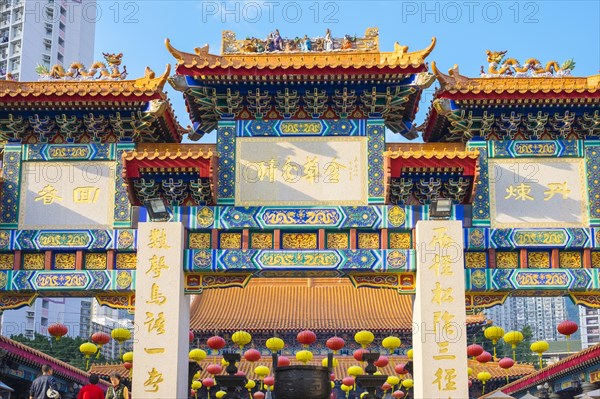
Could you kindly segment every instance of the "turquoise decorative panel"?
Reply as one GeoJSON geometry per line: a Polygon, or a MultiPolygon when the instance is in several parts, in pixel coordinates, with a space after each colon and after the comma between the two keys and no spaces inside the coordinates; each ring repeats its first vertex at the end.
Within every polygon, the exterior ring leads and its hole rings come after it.
{"type": "Polygon", "coordinates": [[[217,151],[219,155],[218,166],[218,177],[217,202],[219,205],[234,204],[235,182],[235,133],[236,125],[235,121],[219,121],[217,135],[217,151]]]}
{"type": "Polygon", "coordinates": [[[50,161],[91,160],[116,160],[115,148],[114,144],[94,144],[36,144],[24,145],[24,149],[23,160],[29,161],[38,160],[50,161]]]}
{"type": "Polygon", "coordinates": [[[477,149],[480,153],[478,161],[479,165],[479,174],[475,182],[475,190],[473,198],[472,209],[473,207],[472,220],[474,226],[489,226],[490,224],[489,192],[488,159],[486,146],[486,142],[468,142],[468,148],[473,149],[477,149]]]}
{"type": "Polygon", "coordinates": [[[583,157],[583,140],[539,140],[535,141],[527,140],[522,140],[500,141],[494,140],[488,142],[488,151],[490,158],[509,158],[532,157],[583,157]]]}
{"type": "Polygon", "coordinates": [[[596,226],[600,225],[600,141],[596,140],[585,141],[585,148],[588,185],[589,201],[590,223],[592,226],[596,226]]]}
{"type": "Polygon", "coordinates": [[[18,223],[19,205],[20,176],[21,172],[21,163],[22,147],[20,143],[7,143],[4,147],[3,166],[2,164],[4,183],[2,193],[2,199],[0,203],[0,228],[16,228],[18,223]]]}
{"type": "MultiPolygon", "coordinates": [[[[123,175],[123,166],[122,157],[124,152],[133,150],[135,147],[135,143],[118,143],[116,146],[116,157],[117,163],[115,181],[115,197],[114,220],[114,227],[131,227],[131,205],[127,193],[127,189],[123,175]]],[[[111,147],[115,147],[114,143],[111,147]]]]}
{"type": "Polygon", "coordinates": [[[65,271],[29,271],[21,270],[19,271],[0,271],[0,282],[4,282],[4,286],[0,286],[0,291],[18,291],[20,290],[44,292],[58,291],[63,292],[73,292],[90,291],[90,293],[104,291],[120,291],[129,292],[135,290],[135,271],[131,270],[109,271],[105,270],[65,271]]]}
{"type": "Polygon", "coordinates": [[[374,204],[381,204],[385,203],[384,192],[384,181],[385,177],[383,152],[385,152],[385,125],[383,119],[368,119],[367,124],[368,150],[368,175],[369,185],[368,189],[369,197],[369,203],[374,204]]]}
{"type": "Polygon", "coordinates": [[[289,119],[287,120],[250,120],[236,121],[236,137],[243,137],[272,136],[281,137],[308,136],[365,136],[365,120],[347,119],[338,119],[340,120],[326,119],[294,120],[289,119]]]}

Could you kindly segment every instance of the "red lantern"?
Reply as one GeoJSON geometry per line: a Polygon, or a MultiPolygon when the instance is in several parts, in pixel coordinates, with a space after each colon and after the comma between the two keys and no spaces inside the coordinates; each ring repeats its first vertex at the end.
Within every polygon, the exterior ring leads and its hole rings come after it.
{"type": "Polygon", "coordinates": [[[307,346],[315,342],[316,340],[316,334],[313,332],[309,330],[305,330],[297,334],[297,341],[301,344],[307,346]]]}
{"type": "Polygon", "coordinates": [[[471,388],[473,383],[473,381],[471,380],[469,380],[468,383],[469,388],[471,388]]]}
{"type": "Polygon", "coordinates": [[[483,353],[476,357],[476,359],[479,363],[483,363],[484,364],[492,360],[492,355],[488,352],[484,351],[483,353]]]}
{"type": "Polygon", "coordinates": [[[363,354],[370,352],[367,350],[362,348],[355,351],[354,350],[353,357],[358,361],[363,361],[363,354]]]}
{"type": "Polygon", "coordinates": [[[335,337],[329,338],[326,342],[326,346],[331,350],[335,352],[342,349],[345,345],[345,341],[341,338],[336,336],[335,337]]]}
{"type": "Polygon", "coordinates": [[[128,370],[130,370],[132,367],[132,363],[128,362],[124,362],[123,365],[124,368],[128,370]]]}
{"type": "Polygon", "coordinates": [[[254,399],[263,399],[265,398],[265,394],[263,392],[259,391],[258,391],[254,393],[253,396],[254,399]]]}
{"type": "Polygon", "coordinates": [[[560,334],[564,335],[569,339],[571,335],[578,331],[578,326],[575,322],[568,320],[567,320],[558,324],[557,329],[560,334]]]}
{"type": "Polygon", "coordinates": [[[285,367],[290,365],[291,364],[290,359],[284,356],[279,356],[278,359],[278,367],[285,367]]]}
{"type": "Polygon", "coordinates": [[[191,343],[193,342],[195,337],[194,332],[190,330],[189,333],[189,342],[191,343]]]}
{"type": "Polygon", "coordinates": [[[484,351],[483,347],[477,344],[473,344],[468,346],[467,347],[467,356],[470,357],[476,357],[482,354],[484,351]]]}
{"type": "Polygon", "coordinates": [[[207,341],[207,345],[210,349],[214,350],[218,350],[222,349],[226,346],[226,342],[222,337],[218,336],[212,336],[214,337],[210,337],[207,341]]]}
{"type": "Polygon", "coordinates": [[[397,374],[403,375],[408,373],[408,370],[405,369],[406,365],[402,363],[395,365],[395,370],[397,374]]]}
{"type": "Polygon", "coordinates": [[[202,380],[202,385],[208,388],[210,388],[214,386],[215,385],[215,381],[211,378],[206,378],[202,380]]]}
{"type": "Polygon", "coordinates": [[[97,332],[93,334],[91,338],[92,342],[100,346],[107,344],[110,340],[111,338],[109,334],[102,332],[97,332]]]}
{"type": "Polygon", "coordinates": [[[220,374],[222,372],[222,368],[220,365],[214,364],[209,364],[211,365],[207,366],[206,371],[211,374],[214,375],[220,374]]]}
{"type": "Polygon", "coordinates": [[[400,399],[404,397],[405,395],[405,393],[401,390],[397,390],[392,393],[392,397],[400,399]]]}
{"type": "Polygon", "coordinates": [[[246,376],[246,373],[242,371],[239,371],[235,373],[235,376],[239,376],[244,377],[246,376]]]}
{"type": "Polygon", "coordinates": [[[275,381],[274,377],[272,376],[267,376],[269,377],[265,377],[263,383],[264,381],[264,385],[269,386],[273,386],[275,381]]]}
{"type": "Polygon", "coordinates": [[[376,367],[382,368],[387,366],[389,362],[389,361],[388,357],[384,355],[380,355],[377,361],[373,362],[376,367]]]}
{"type": "Polygon", "coordinates": [[[335,374],[333,373],[330,374],[330,379],[331,381],[335,381],[336,377],[335,379],[335,374]]]}
{"type": "Polygon", "coordinates": [[[244,354],[244,359],[250,362],[255,362],[259,360],[260,360],[261,356],[260,352],[258,350],[254,349],[248,349],[244,354]]]}
{"type": "Polygon", "coordinates": [[[498,364],[499,366],[504,369],[508,369],[512,367],[515,363],[513,359],[506,357],[502,359],[498,362],[498,364]]]}
{"type": "Polygon", "coordinates": [[[349,376],[342,379],[342,384],[349,386],[353,386],[355,382],[355,379],[353,377],[349,377],[349,376]]]}
{"type": "Polygon", "coordinates": [[[387,382],[383,384],[381,388],[384,391],[390,390],[393,387],[388,383],[387,382]]]}
{"type": "Polygon", "coordinates": [[[56,338],[57,342],[60,338],[68,333],[68,329],[64,324],[60,323],[54,323],[54,324],[49,325],[47,330],[50,335],[56,338]]]}

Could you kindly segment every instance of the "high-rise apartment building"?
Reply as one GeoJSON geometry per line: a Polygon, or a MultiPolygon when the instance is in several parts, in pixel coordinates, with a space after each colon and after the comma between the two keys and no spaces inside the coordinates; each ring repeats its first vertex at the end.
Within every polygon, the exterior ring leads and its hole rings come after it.
{"type": "Polygon", "coordinates": [[[5,79],[9,73],[15,80],[28,81],[37,80],[36,66],[41,65],[49,68],[57,63],[67,69],[71,63],[77,61],[83,63],[87,68],[94,60],[95,23],[100,14],[95,0],[78,0],[74,1],[58,0],[0,0],[0,79],[5,79]]]}

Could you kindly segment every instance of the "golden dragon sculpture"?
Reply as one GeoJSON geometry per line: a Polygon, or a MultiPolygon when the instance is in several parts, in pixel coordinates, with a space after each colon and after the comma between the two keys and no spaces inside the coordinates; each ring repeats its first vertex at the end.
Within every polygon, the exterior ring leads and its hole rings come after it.
{"type": "Polygon", "coordinates": [[[555,61],[550,61],[546,63],[545,68],[538,59],[532,58],[527,59],[522,65],[516,58],[511,58],[503,59],[508,51],[494,51],[486,50],[488,65],[487,73],[481,66],[481,73],[482,77],[502,77],[506,76],[519,77],[557,77],[570,76],[571,72],[575,66],[575,62],[571,59],[564,62],[561,66],[555,61]]]}
{"type": "Polygon", "coordinates": [[[50,68],[43,65],[37,65],[36,70],[41,80],[90,80],[94,79],[103,80],[123,80],[128,75],[125,65],[122,71],[120,69],[123,53],[115,54],[103,53],[106,62],[95,61],[88,69],[81,62],[73,62],[66,71],[62,65],[54,65],[50,68]]]}

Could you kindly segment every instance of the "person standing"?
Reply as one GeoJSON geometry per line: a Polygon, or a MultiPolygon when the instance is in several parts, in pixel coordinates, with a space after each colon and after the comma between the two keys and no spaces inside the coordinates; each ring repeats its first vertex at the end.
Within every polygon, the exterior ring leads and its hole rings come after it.
{"type": "Polygon", "coordinates": [[[122,383],[122,377],[117,373],[112,373],[110,376],[110,380],[112,385],[108,388],[105,399],[130,399],[129,394],[128,388],[122,383]]]}
{"type": "Polygon", "coordinates": [[[42,375],[35,379],[32,384],[30,388],[30,395],[29,399],[42,399],[55,398],[59,397],[57,389],[57,385],[55,380],[53,376],[53,368],[49,365],[42,365],[42,375]]]}
{"type": "Polygon", "coordinates": [[[102,389],[98,386],[99,380],[98,376],[92,373],[89,378],[89,384],[82,387],[78,394],[77,399],[104,399],[104,393],[102,389]]]}

